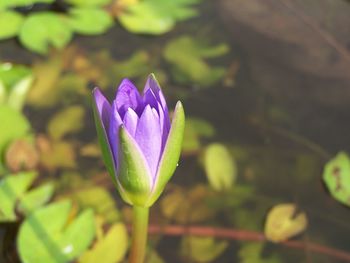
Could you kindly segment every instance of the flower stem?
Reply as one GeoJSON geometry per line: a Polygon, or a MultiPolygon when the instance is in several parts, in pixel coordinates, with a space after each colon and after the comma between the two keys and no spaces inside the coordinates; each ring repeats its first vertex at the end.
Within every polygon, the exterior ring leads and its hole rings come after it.
{"type": "Polygon", "coordinates": [[[146,248],[147,234],[148,226],[149,208],[147,207],[134,206],[133,209],[133,218],[132,235],[132,239],[131,250],[129,258],[129,263],[143,263],[144,261],[146,248]]]}

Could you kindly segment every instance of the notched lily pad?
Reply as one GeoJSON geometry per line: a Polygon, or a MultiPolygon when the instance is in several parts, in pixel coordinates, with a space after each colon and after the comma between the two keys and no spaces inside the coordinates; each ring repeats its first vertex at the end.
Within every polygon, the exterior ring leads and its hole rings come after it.
{"type": "Polygon", "coordinates": [[[296,205],[289,203],[285,204],[280,204],[273,207],[269,212],[266,219],[265,228],[264,232],[267,239],[271,241],[276,243],[284,241],[302,232],[306,229],[307,225],[307,218],[305,213],[298,211],[296,205]]]}
{"type": "Polygon", "coordinates": [[[30,263],[44,262],[47,263],[66,263],[71,262],[85,251],[91,244],[95,236],[95,220],[91,210],[85,210],[76,218],[70,220],[71,203],[68,201],[61,201],[39,209],[30,214],[22,224],[19,230],[17,241],[17,245],[20,257],[23,262],[30,263]]]}
{"type": "Polygon", "coordinates": [[[12,11],[1,11],[0,9],[0,40],[10,38],[16,36],[19,31],[24,19],[22,15],[16,12],[12,11]]]}
{"type": "Polygon", "coordinates": [[[221,44],[214,46],[209,46],[204,44],[198,40],[186,35],[184,35],[169,42],[165,48],[163,55],[166,60],[171,64],[174,78],[181,83],[187,83],[192,82],[203,87],[207,87],[212,85],[220,80],[222,80],[226,72],[226,69],[222,67],[215,67],[210,65],[205,59],[223,56],[230,50],[227,44],[221,44]]]}

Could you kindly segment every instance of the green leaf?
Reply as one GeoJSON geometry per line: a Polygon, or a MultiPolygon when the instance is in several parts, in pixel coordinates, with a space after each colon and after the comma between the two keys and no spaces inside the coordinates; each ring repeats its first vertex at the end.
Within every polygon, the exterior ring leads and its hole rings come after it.
{"type": "Polygon", "coordinates": [[[39,262],[52,263],[67,263],[72,261],[83,253],[89,247],[95,236],[95,222],[93,214],[91,210],[84,210],[79,216],[73,220],[69,219],[71,204],[69,201],[61,201],[39,209],[30,214],[23,223],[20,228],[17,240],[17,246],[21,260],[26,263],[35,263],[39,262]]]}
{"type": "Polygon", "coordinates": [[[128,245],[128,235],[127,230],[124,224],[120,223],[116,223],[110,228],[106,235],[101,238],[94,246],[91,250],[85,252],[79,259],[79,263],[97,263],[95,262],[112,263],[121,262],[125,256],[127,251],[128,245]]]}
{"type": "Polygon", "coordinates": [[[28,76],[19,81],[16,85],[12,87],[11,91],[8,96],[7,100],[7,104],[13,108],[19,111],[23,108],[27,94],[33,82],[33,76],[28,76]]]}
{"type": "Polygon", "coordinates": [[[68,0],[64,1],[66,2],[73,5],[81,7],[91,7],[104,6],[113,1],[111,0],[68,0]]]}
{"type": "Polygon", "coordinates": [[[273,242],[279,242],[284,241],[302,232],[306,229],[307,225],[307,219],[306,214],[301,212],[297,212],[297,207],[293,204],[280,204],[273,207],[269,212],[266,219],[264,232],[267,239],[273,242]]]}
{"type": "Polygon", "coordinates": [[[1,122],[0,137],[0,155],[9,142],[17,138],[23,137],[25,135],[30,131],[30,125],[27,119],[19,112],[6,105],[0,105],[0,118],[1,122]]]}
{"type": "Polygon", "coordinates": [[[185,114],[184,109],[181,102],[178,100],[174,111],[174,115],[169,133],[159,165],[158,171],[156,176],[156,180],[154,183],[154,187],[152,191],[152,195],[149,201],[147,202],[150,207],[158,198],[163,191],[167,182],[168,182],[174,173],[179,161],[180,156],[181,152],[184,132],[185,126],[185,114]]]}
{"type": "Polygon", "coordinates": [[[28,214],[38,208],[42,206],[50,200],[54,192],[54,186],[51,182],[46,184],[38,187],[26,193],[21,197],[18,209],[24,213],[24,214],[28,214]]]}
{"type": "Polygon", "coordinates": [[[193,4],[200,2],[200,0],[175,0],[171,1],[155,0],[143,0],[134,4],[130,4],[122,14],[118,16],[118,18],[124,27],[131,32],[136,33],[156,34],[155,35],[166,33],[172,29],[177,21],[181,21],[197,15],[197,11],[192,8],[193,4]]]}
{"type": "Polygon", "coordinates": [[[239,263],[278,263],[282,262],[278,256],[274,255],[272,255],[268,257],[263,256],[263,248],[264,244],[262,243],[247,243],[249,244],[244,244],[240,249],[238,254],[240,259],[239,263]]]}
{"type": "Polygon", "coordinates": [[[84,114],[85,114],[83,106],[73,105],[75,106],[70,106],[55,114],[53,118],[50,121],[47,128],[49,134],[53,139],[58,140],[62,139],[65,135],[71,133],[75,133],[79,131],[83,128],[84,121],[84,114]]]}
{"type": "Polygon", "coordinates": [[[23,16],[20,14],[16,12],[12,11],[0,11],[0,40],[3,39],[11,38],[16,36],[23,22],[23,16]]]}
{"type": "Polygon", "coordinates": [[[56,0],[1,0],[0,3],[0,10],[2,9],[16,7],[25,6],[29,6],[38,3],[45,3],[50,4],[48,3],[52,3],[56,0]]]}
{"type": "Polygon", "coordinates": [[[67,18],[62,15],[59,15],[53,12],[43,12],[39,13],[35,13],[26,18],[22,26],[19,34],[19,38],[22,44],[27,48],[32,51],[36,52],[40,54],[47,54],[50,45],[58,49],[62,48],[71,40],[72,36],[72,32],[68,22],[67,18]]]}
{"type": "Polygon", "coordinates": [[[92,187],[85,189],[81,190],[77,190],[72,194],[71,198],[78,203],[81,208],[92,208],[96,214],[101,215],[108,222],[115,222],[120,220],[121,216],[118,210],[117,211],[115,200],[109,192],[105,188],[101,187],[92,187]]]}
{"type": "Polygon", "coordinates": [[[0,79],[2,83],[3,83],[7,90],[9,90],[14,86],[21,80],[26,77],[27,77],[32,74],[32,72],[30,68],[22,65],[19,65],[6,62],[7,63],[1,63],[0,66],[0,79]]]}
{"type": "Polygon", "coordinates": [[[348,155],[344,152],[340,152],[325,165],[323,173],[323,179],[329,191],[333,198],[345,205],[350,206],[350,159],[348,155]]]}
{"type": "Polygon", "coordinates": [[[231,188],[236,178],[237,174],[237,168],[234,160],[225,146],[221,144],[217,143],[213,143],[208,146],[207,147],[204,154],[204,165],[207,177],[212,188],[217,191],[227,190],[231,188]]]}
{"type": "Polygon", "coordinates": [[[199,262],[211,262],[223,253],[228,246],[229,243],[226,241],[218,241],[211,237],[203,237],[189,236],[183,238],[181,244],[181,254],[188,257],[192,260],[199,262]]]}
{"type": "Polygon", "coordinates": [[[18,200],[30,186],[37,176],[37,172],[24,172],[14,175],[10,175],[6,177],[0,181],[0,221],[16,221],[15,207],[18,200]]]}
{"type": "Polygon", "coordinates": [[[69,10],[70,17],[69,22],[73,30],[78,33],[88,35],[94,35],[101,34],[107,31],[113,24],[113,20],[111,16],[103,9],[89,8],[74,8],[69,10]]]}
{"type": "Polygon", "coordinates": [[[211,85],[222,79],[226,72],[226,69],[222,67],[211,67],[203,58],[219,57],[225,54],[229,51],[229,47],[225,44],[221,44],[211,47],[193,39],[189,36],[182,36],[167,44],[167,45],[163,53],[164,58],[172,65],[173,74],[177,81],[184,83],[193,82],[202,86],[206,87],[211,85]]]}

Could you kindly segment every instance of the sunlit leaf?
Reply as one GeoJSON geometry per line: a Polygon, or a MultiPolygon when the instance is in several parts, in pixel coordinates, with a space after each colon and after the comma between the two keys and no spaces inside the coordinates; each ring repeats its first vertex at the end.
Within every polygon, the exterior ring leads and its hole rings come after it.
{"type": "Polygon", "coordinates": [[[177,21],[181,21],[197,15],[197,11],[192,6],[201,1],[199,0],[175,0],[171,1],[155,0],[144,0],[133,4],[129,5],[123,13],[117,17],[123,26],[128,30],[134,33],[159,34],[162,34],[171,30],[177,21]]]}
{"type": "Polygon", "coordinates": [[[0,9],[0,40],[10,38],[16,36],[23,22],[23,16],[20,14],[16,12],[12,11],[1,11],[0,9]]]}
{"type": "Polygon", "coordinates": [[[30,125],[28,121],[23,114],[19,112],[6,105],[0,105],[0,118],[1,122],[0,135],[0,155],[3,151],[5,147],[14,139],[22,137],[28,133],[30,129],[30,125]]]}
{"type": "Polygon", "coordinates": [[[80,207],[85,208],[89,207],[93,209],[95,213],[103,216],[107,222],[115,222],[120,220],[120,215],[117,209],[116,205],[115,200],[112,196],[107,190],[102,187],[97,187],[93,186],[95,187],[90,187],[86,189],[76,191],[72,194],[71,198],[78,203],[80,207]]]}
{"type": "Polygon", "coordinates": [[[12,88],[8,96],[7,100],[7,104],[13,108],[17,110],[21,110],[24,105],[27,94],[33,82],[33,76],[29,76],[22,79],[14,86],[12,88]]]}
{"type": "Polygon", "coordinates": [[[1,0],[0,3],[0,10],[3,8],[7,8],[25,6],[30,6],[37,3],[52,3],[56,0],[1,0]]]}
{"type": "Polygon", "coordinates": [[[231,188],[236,178],[237,174],[237,168],[234,160],[225,146],[221,144],[217,143],[213,143],[208,146],[207,147],[204,154],[204,165],[206,172],[207,177],[212,188],[218,191],[227,190],[231,188]]]}
{"type": "Polygon", "coordinates": [[[82,7],[90,7],[103,6],[108,4],[113,1],[111,0],[66,0],[66,2],[71,4],[74,5],[82,7]]]}
{"type": "Polygon", "coordinates": [[[240,249],[238,253],[240,259],[239,263],[281,263],[284,261],[281,261],[279,257],[275,255],[267,256],[263,256],[263,248],[264,244],[262,243],[247,243],[249,244],[244,244],[240,249]]]}
{"type": "Polygon", "coordinates": [[[72,36],[72,32],[68,22],[66,18],[57,14],[53,12],[39,12],[41,13],[36,13],[29,16],[25,19],[23,24],[19,33],[19,38],[22,44],[27,48],[32,51],[42,54],[46,54],[48,51],[50,46],[60,49],[64,47],[70,40],[72,36]]]}
{"type": "Polygon", "coordinates": [[[329,191],[333,198],[345,205],[350,206],[350,159],[348,155],[344,152],[340,152],[325,165],[323,173],[323,179],[329,191]]]}
{"type": "Polygon", "coordinates": [[[90,35],[102,34],[108,30],[113,24],[113,19],[105,10],[96,8],[74,8],[69,10],[70,17],[69,22],[73,30],[81,34],[90,35]]]}
{"type": "Polygon", "coordinates": [[[23,172],[13,175],[9,175],[0,181],[0,221],[16,221],[15,207],[18,200],[30,186],[37,176],[37,172],[23,172]]]}
{"type": "Polygon", "coordinates": [[[69,219],[71,204],[69,201],[61,201],[39,209],[30,214],[22,224],[19,230],[17,241],[17,245],[20,257],[22,262],[31,263],[45,262],[46,263],[66,263],[71,262],[85,251],[89,247],[95,236],[95,220],[91,210],[84,210],[79,216],[73,220],[69,219]]]}
{"type": "Polygon", "coordinates": [[[80,131],[83,127],[84,123],[83,118],[84,120],[84,107],[77,105],[73,106],[70,106],[55,114],[53,118],[50,121],[47,129],[49,134],[53,139],[58,140],[62,139],[66,134],[73,133],[80,131]]]}
{"type": "Polygon", "coordinates": [[[108,231],[105,236],[104,236],[94,245],[92,249],[85,252],[79,259],[79,263],[97,263],[95,262],[112,263],[121,262],[125,256],[127,251],[128,245],[128,235],[127,230],[124,224],[120,223],[115,223],[117,224],[112,225],[108,231]]]}
{"type": "Polygon", "coordinates": [[[188,257],[196,262],[210,262],[222,254],[228,246],[228,241],[220,241],[216,240],[212,237],[201,237],[189,236],[183,238],[181,244],[181,254],[188,257]]]}
{"type": "Polygon", "coordinates": [[[6,62],[4,63],[0,63],[0,79],[3,84],[6,88],[6,91],[9,92],[11,88],[15,86],[19,81],[27,77],[32,74],[32,72],[30,68],[22,65],[14,64],[6,62]]]}
{"type": "Polygon", "coordinates": [[[42,185],[26,193],[21,197],[18,209],[24,213],[24,214],[28,214],[48,202],[52,196],[54,192],[54,187],[52,183],[49,183],[42,185]]]}
{"type": "Polygon", "coordinates": [[[205,221],[213,216],[214,210],[209,207],[205,200],[208,195],[213,194],[209,189],[202,185],[199,185],[188,191],[178,188],[175,189],[170,193],[164,196],[161,200],[161,208],[163,215],[167,218],[175,221],[180,223],[199,222],[205,221]]]}
{"type": "Polygon", "coordinates": [[[205,87],[209,86],[222,79],[227,69],[220,67],[212,67],[203,59],[207,58],[218,57],[224,55],[229,51],[229,47],[225,44],[220,44],[216,46],[208,46],[197,40],[196,40],[189,36],[182,36],[175,39],[168,43],[163,54],[165,58],[172,66],[173,74],[177,81],[184,83],[192,82],[205,87]]]}
{"type": "Polygon", "coordinates": [[[305,213],[298,211],[296,205],[292,204],[280,204],[273,207],[269,212],[266,219],[264,232],[267,239],[273,242],[279,242],[284,241],[302,232],[306,229],[307,225],[307,218],[305,213]]]}

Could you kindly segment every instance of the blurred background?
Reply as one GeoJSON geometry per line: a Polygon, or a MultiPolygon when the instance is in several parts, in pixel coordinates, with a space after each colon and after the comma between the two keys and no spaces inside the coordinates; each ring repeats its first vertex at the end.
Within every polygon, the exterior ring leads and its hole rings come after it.
{"type": "Polygon", "coordinates": [[[103,165],[92,116],[91,91],[97,85],[111,101],[122,78],[129,78],[142,90],[149,72],[155,73],[172,110],[177,100],[183,101],[187,119],[182,156],[178,169],[161,197],[151,209],[147,262],[242,262],[249,263],[308,262],[350,262],[350,160],[347,154],[350,150],[350,2],[345,0],[35,0],[2,0],[0,4],[0,263],[126,262],[130,236],[131,209],[119,197],[103,165]]]}

